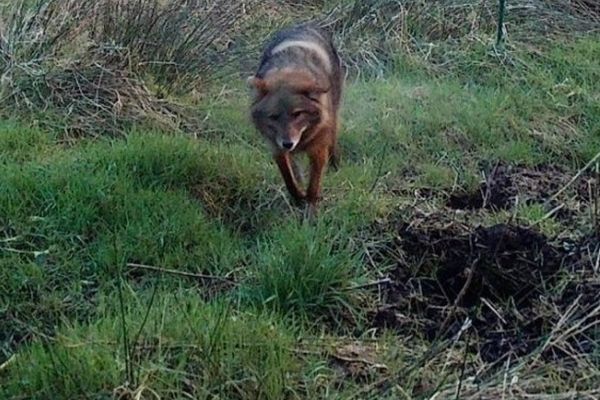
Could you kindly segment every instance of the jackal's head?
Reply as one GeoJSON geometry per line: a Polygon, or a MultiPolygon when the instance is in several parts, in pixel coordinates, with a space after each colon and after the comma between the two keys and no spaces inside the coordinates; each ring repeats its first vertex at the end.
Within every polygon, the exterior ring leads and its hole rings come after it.
{"type": "Polygon", "coordinates": [[[255,91],[256,96],[251,109],[252,120],[262,134],[272,142],[278,151],[293,151],[301,140],[303,135],[311,132],[321,122],[325,108],[322,102],[322,94],[329,90],[321,85],[309,74],[302,71],[277,71],[265,78],[250,77],[247,82],[255,91]]]}

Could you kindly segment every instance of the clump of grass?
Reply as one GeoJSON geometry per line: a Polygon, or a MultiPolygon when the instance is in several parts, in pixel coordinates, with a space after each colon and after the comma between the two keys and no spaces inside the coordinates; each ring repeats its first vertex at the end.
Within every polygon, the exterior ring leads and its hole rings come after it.
{"type": "Polygon", "coordinates": [[[173,101],[166,101],[163,96],[175,90],[196,90],[200,82],[207,80],[217,61],[214,55],[217,41],[239,27],[245,14],[236,7],[237,2],[229,1],[204,4],[184,1],[171,2],[103,0],[99,2],[77,1],[37,0],[32,4],[22,0],[3,9],[0,16],[0,105],[12,114],[35,116],[54,126],[81,135],[96,135],[121,133],[134,124],[148,124],[168,130],[176,130],[195,123],[190,112],[173,101]]]}
{"type": "Polygon", "coordinates": [[[292,357],[292,333],[267,314],[236,313],[225,303],[204,304],[192,296],[172,296],[165,293],[157,297],[161,300],[148,310],[142,298],[127,296],[127,305],[123,316],[118,312],[115,299],[104,298],[104,312],[90,325],[72,324],[60,326],[58,338],[50,342],[37,340],[22,350],[7,370],[0,394],[12,398],[25,395],[29,398],[52,398],[107,397],[112,394],[122,398],[143,398],[154,395],[164,399],[172,396],[175,390],[178,395],[193,398],[209,398],[220,396],[235,399],[259,398],[280,399],[299,388],[295,377],[299,370],[298,362],[292,357]],[[128,327],[129,354],[124,354],[122,346],[121,325],[124,320],[128,327]]]}
{"type": "Polygon", "coordinates": [[[180,0],[166,2],[158,0],[135,0],[131,1],[115,0],[102,0],[95,10],[95,20],[92,29],[94,41],[100,43],[112,43],[119,47],[127,49],[130,67],[143,75],[149,74],[162,90],[168,93],[173,91],[186,92],[201,85],[213,71],[222,49],[226,48],[232,35],[241,28],[253,7],[253,1],[247,2],[241,8],[236,1],[218,1],[200,2],[180,0]]]}
{"type": "MultiPolygon", "coordinates": [[[[356,74],[365,73],[381,74],[398,64],[411,65],[411,70],[435,69],[439,68],[446,69],[462,62],[466,55],[466,51],[485,43],[488,51],[493,47],[498,26],[498,0],[477,1],[441,0],[428,1],[362,0],[329,2],[328,11],[316,16],[322,25],[334,33],[338,40],[342,57],[356,74]]],[[[514,42],[545,42],[550,37],[563,36],[577,33],[598,32],[600,28],[600,17],[597,6],[588,1],[556,2],[544,0],[535,0],[512,5],[507,9],[504,27],[508,32],[508,40],[514,42]]],[[[513,60],[504,60],[510,64],[513,60]]]]}
{"type": "Polygon", "coordinates": [[[357,279],[360,260],[346,241],[342,230],[332,227],[289,224],[273,231],[259,246],[249,286],[242,290],[244,296],[258,304],[287,315],[294,315],[306,318],[313,322],[324,318],[339,320],[345,317],[352,317],[355,311],[354,296],[350,288],[357,279]]]}
{"type": "Polygon", "coordinates": [[[488,32],[493,26],[493,19],[489,2],[431,1],[424,2],[420,1],[399,2],[392,0],[370,0],[337,2],[328,14],[321,20],[321,24],[334,32],[340,44],[340,51],[343,58],[355,73],[367,71],[378,73],[384,72],[398,60],[400,53],[412,54],[426,60],[431,52],[434,43],[471,36],[476,32],[488,32]]]}

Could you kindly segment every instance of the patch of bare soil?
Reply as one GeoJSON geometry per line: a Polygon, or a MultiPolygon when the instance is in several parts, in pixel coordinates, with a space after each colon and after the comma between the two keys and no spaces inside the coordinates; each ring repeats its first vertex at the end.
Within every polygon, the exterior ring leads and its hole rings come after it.
{"type": "Polygon", "coordinates": [[[447,201],[447,206],[452,209],[473,210],[482,208],[495,210],[512,208],[517,201],[527,204],[536,203],[545,203],[552,208],[562,203],[563,207],[562,214],[566,215],[578,211],[582,205],[590,202],[590,185],[594,184],[593,179],[590,174],[584,174],[571,184],[572,175],[563,168],[552,165],[541,165],[534,167],[529,167],[521,165],[513,166],[506,164],[498,164],[487,175],[486,179],[477,190],[470,192],[460,192],[452,194],[447,201]],[[560,192],[563,188],[567,188],[554,200],[553,195],[560,192]]]}
{"type": "MultiPolygon", "coordinates": [[[[393,229],[395,237],[377,256],[396,260],[397,266],[391,273],[392,283],[385,289],[382,304],[372,316],[372,326],[392,328],[406,334],[425,335],[428,339],[449,338],[458,332],[467,317],[471,318],[480,356],[485,361],[494,361],[509,355],[524,355],[537,348],[550,333],[553,327],[575,301],[579,311],[590,310],[600,304],[600,276],[593,265],[600,250],[600,239],[596,236],[566,241],[555,241],[527,227],[500,224],[488,227],[467,225],[453,221],[444,213],[412,217],[411,224],[403,223],[385,227],[386,231],[393,229]]],[[[582,331],[576,345],[584,343],[582,331]]]]}

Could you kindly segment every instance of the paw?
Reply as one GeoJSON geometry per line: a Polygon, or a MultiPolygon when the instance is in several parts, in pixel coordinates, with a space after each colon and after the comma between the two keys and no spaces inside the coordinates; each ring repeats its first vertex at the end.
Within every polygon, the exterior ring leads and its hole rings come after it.
{"type": "Polygon", "coordinates": [[[338,171],[339,170],[339,166],[340,160],[338,155],[336,154],[332,154],[329,159],[329,165],[334,171],[338,171]]]}
{"type": "Polygon", "coordinates": [[[294,205],[299,207],[300,206],[304,205],[306,202],[306,194],[302,192],[300,192],[291,196],[294,205]]]}
{"type": "Polygon", "coordinates": [[[311,222],[315,221],[318,215],[318,209],[316,204],[314,203],[308,203],[304,209],[303,216],[305,221],[311,222]]]}

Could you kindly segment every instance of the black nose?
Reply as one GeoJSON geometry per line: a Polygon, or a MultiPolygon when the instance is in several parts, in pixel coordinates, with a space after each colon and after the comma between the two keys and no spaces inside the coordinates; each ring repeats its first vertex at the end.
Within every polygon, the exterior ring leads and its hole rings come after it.
{"type": "Polygon", "coordinates": [[[291,149],[294,145],[294,143],[290,141],[284,141],[283,143],[282,141],[282,146],[287,149],[291,149]]]}

